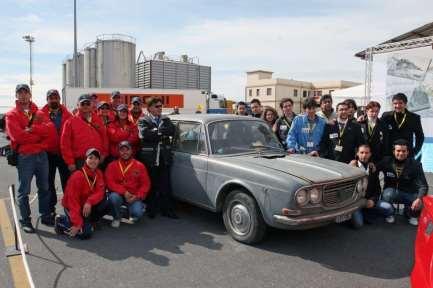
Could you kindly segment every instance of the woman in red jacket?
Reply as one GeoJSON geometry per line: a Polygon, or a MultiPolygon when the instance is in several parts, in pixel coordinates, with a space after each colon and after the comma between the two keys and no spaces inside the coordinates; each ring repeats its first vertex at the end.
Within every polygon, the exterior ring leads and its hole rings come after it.
{"type": "Polygon", "coordinates": [[[85,164],[80,170],[76,170],[71,176],[68,181],[62,202],[65,211],[65,215],[57,215],[55,219],[55,232],[58,234],[66,234],[72,237],[77,237],[80,239],[86,239],[90,238],[93,232],[93,228],[92,223],[96,222],[108,211],[108,203],[106,198],[104,178],[102,172],[97,168],[99,164],[101,155],[97,149],[93,148],[87,150],[85,164]]]}

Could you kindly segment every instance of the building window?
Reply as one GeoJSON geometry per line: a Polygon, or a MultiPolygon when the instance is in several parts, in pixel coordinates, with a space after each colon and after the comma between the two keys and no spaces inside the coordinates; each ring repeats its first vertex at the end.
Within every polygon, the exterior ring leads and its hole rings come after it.
{"type": "Polygon", "coordinates": [[[298,95],[298,90],[296,89],[294,89],[293,94],[294,97],[297,97],[298,95]]]}
{"type": "Polygon", "coordinates": [[[252,89],[249,89],[248,92],[249,97],[252,97],[252,89]]]}
{"type": "Polygon", "coordinates": [[[260,96],[260,89],[256,89],[256,96],[260,96]]]}
{"type": "Polygon", "coordinates": [[[266,92],[267,91],[266,93],[268,93],[265,95],[270,96],[272,95],[272,88],[267,88],[266,92]]]}
{"type": "Polygon", "coordinates": [[[308,91],[304,90],[303,93],[303,97],[306,98],[308,94],[307,95],[308,91]]]}

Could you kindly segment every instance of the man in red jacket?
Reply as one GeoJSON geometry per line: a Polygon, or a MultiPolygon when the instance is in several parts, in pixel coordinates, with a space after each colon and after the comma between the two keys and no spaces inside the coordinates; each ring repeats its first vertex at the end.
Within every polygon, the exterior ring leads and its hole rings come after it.
{"type": "Polygon", "coordinates": [[[35,104],[31,102],[31,94],[29,86],[25,84],[20,84],[16,86],[16,107],[6,113],[6,131],[11,143],[11,148],[18,153],[17,162],[18,179],[19,185],[17,197],[17,201],[21,216],[20,223],[25,233],[34,233],[35,231],[31,221],[31,213],[28,196],[30,192],[32,179],[35,175],[38,192],[39,212],[41,216],[41,222],[46,225],[53,225],[54,220],[49,209],[50,195],[48,189],[48,162],[47,155],[45,151],[46,147],[46,140],[48,133],[48,126],[42,121],[34,121],[38,118],[43,119],[44,117],[35,104]]]}
{"type": "Polygon", "coordinates": [[[101,162],[103,162],[108,153],[108,140],[105,126],[102,121],[101,118],[92,112],[91,103],[91,97],[87,94],[82,94],[78,100],[78,113],[65,122],[60,141],[61,154],[68,167],[69,171],[73,172],[77,169],[81,168],[86,157],[85,152],[91,148],[95,148],[99,150],[101,154],[101,162]]]}
{"type": "Polygon", "coordinates": [[[92,223],[96,222],[107,212],[108,204],[106,199],[104,178],[102,172],[97,168],[99,164],[101,154],[96,148],[90,148],[86,153],[86,159],[84,165],[80,170],[76,170],[71,176],[68,181],[62,202],[62,204],[65,209],[65,215],[57,215],[55,219],[55,232],[58,234],[66,234],[72,237],[77,237],[80,239],[86,239],[90,238],[93,232],[93,228],[92,223]]]}
{"type": "Polygon", "coordinates": [[[65,191],[66,183],[70,174],[67,166],[60,153],[60,136],[67,120],[73,116],[64,105],[60,104],[60,97],[59,93],[56,89],[52,89],[47,92],[47,103],[41,110],[44,114],[47,120],[51,122],[55,126],[54,143],[53,147],[47,147],[47,151],[49,167],[49,174],[48,178],[49,182],[49,190],[51,195],[50,208],[51,212],[54,213],[57,202],[57,196],[55,186],[55,181],[56,171],[58,168],[63,192],[65,191]]]}
{"type": "Polygon", "coordinates": [[[110,190],[109,197],[112,207],[113,220],[111,226],[115,228],[119,227],[121,217],[120,208],[123,203],[128,206],[130,216],[130,220],[134,223],[138,221],[143,216],[144,210],[144,206],[143,201],[146,197],[149,191],[151,185],[149,176],[145,167],[142,163],[132,158],[132,147],[128,141],[124,141],[119,144],[119,149],[120,159],[114,161],[109,164],[105,172],[105,176],[108,190],[110,190]]]}
{"type": "Polygon", "coordinates": [[[132,107],[130,110],[130,119],[136,126],[140,117],[144,116],[143,107],[143,102],[141,98],[137,96],[133,97],[131,102],[133,106],[132,107]]]}

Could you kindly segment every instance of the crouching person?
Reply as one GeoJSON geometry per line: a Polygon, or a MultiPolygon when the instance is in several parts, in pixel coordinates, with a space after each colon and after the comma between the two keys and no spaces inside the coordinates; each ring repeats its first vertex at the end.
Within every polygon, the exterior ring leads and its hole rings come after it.
{"type": "Polygon", "coordinates": [[[86,151],[86,157],[84,165],[80,170],[76,170],[70,177],[67,184],[62,202],[65,211],[65,215],[57,215],[55,219],[55,230],[57,234],[66,234],[72,237],[76,237],[80,239],[86,239],[90,238],[94,230],[93,225],[106,213],[109,206],[106,198],[104,178],[102,172],[97,168],[100,162],[100,153],[96,148],[92,148],[86,151]]]}
{"type": "Polygon", "coordinates": [[[114,161],[109,164],[105,172],[105,176],[109,192],[109,200],[111,204],[113,220],[111,226],[115,228],[119,228],[121,217],[121,206],[124,205],[128,207],[131,222],[135,223],[143,216],[145,207],[143,201],[146,197],[150,189],[150,179],[146,168],[142,163],[132,158],[133,151],[131,145],[128,141],[121,141],[118,146],[120,159],[114,161]]]}

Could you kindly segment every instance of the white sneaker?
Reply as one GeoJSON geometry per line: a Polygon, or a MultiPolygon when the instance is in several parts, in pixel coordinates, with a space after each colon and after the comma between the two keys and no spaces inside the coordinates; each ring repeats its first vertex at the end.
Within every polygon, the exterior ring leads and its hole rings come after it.
{"type": "Polygon", "coordinates": [[[410,217],[408,221],[410,225],[417,226],[418,226],[418,219],[414,217],[410,217]]]}
{"type": "Polygon", "coordinates": [[[120,224],[120,220],[113,219],[113,221],[111,223],[111,227],[115,228],[119,228],[120,224]]]}
{"type": "Polygon", "coordinates": [[[395,217],[392,215],[385,218],[385,220],[386,222],[390,224],[395,223],[395,217]]]}

